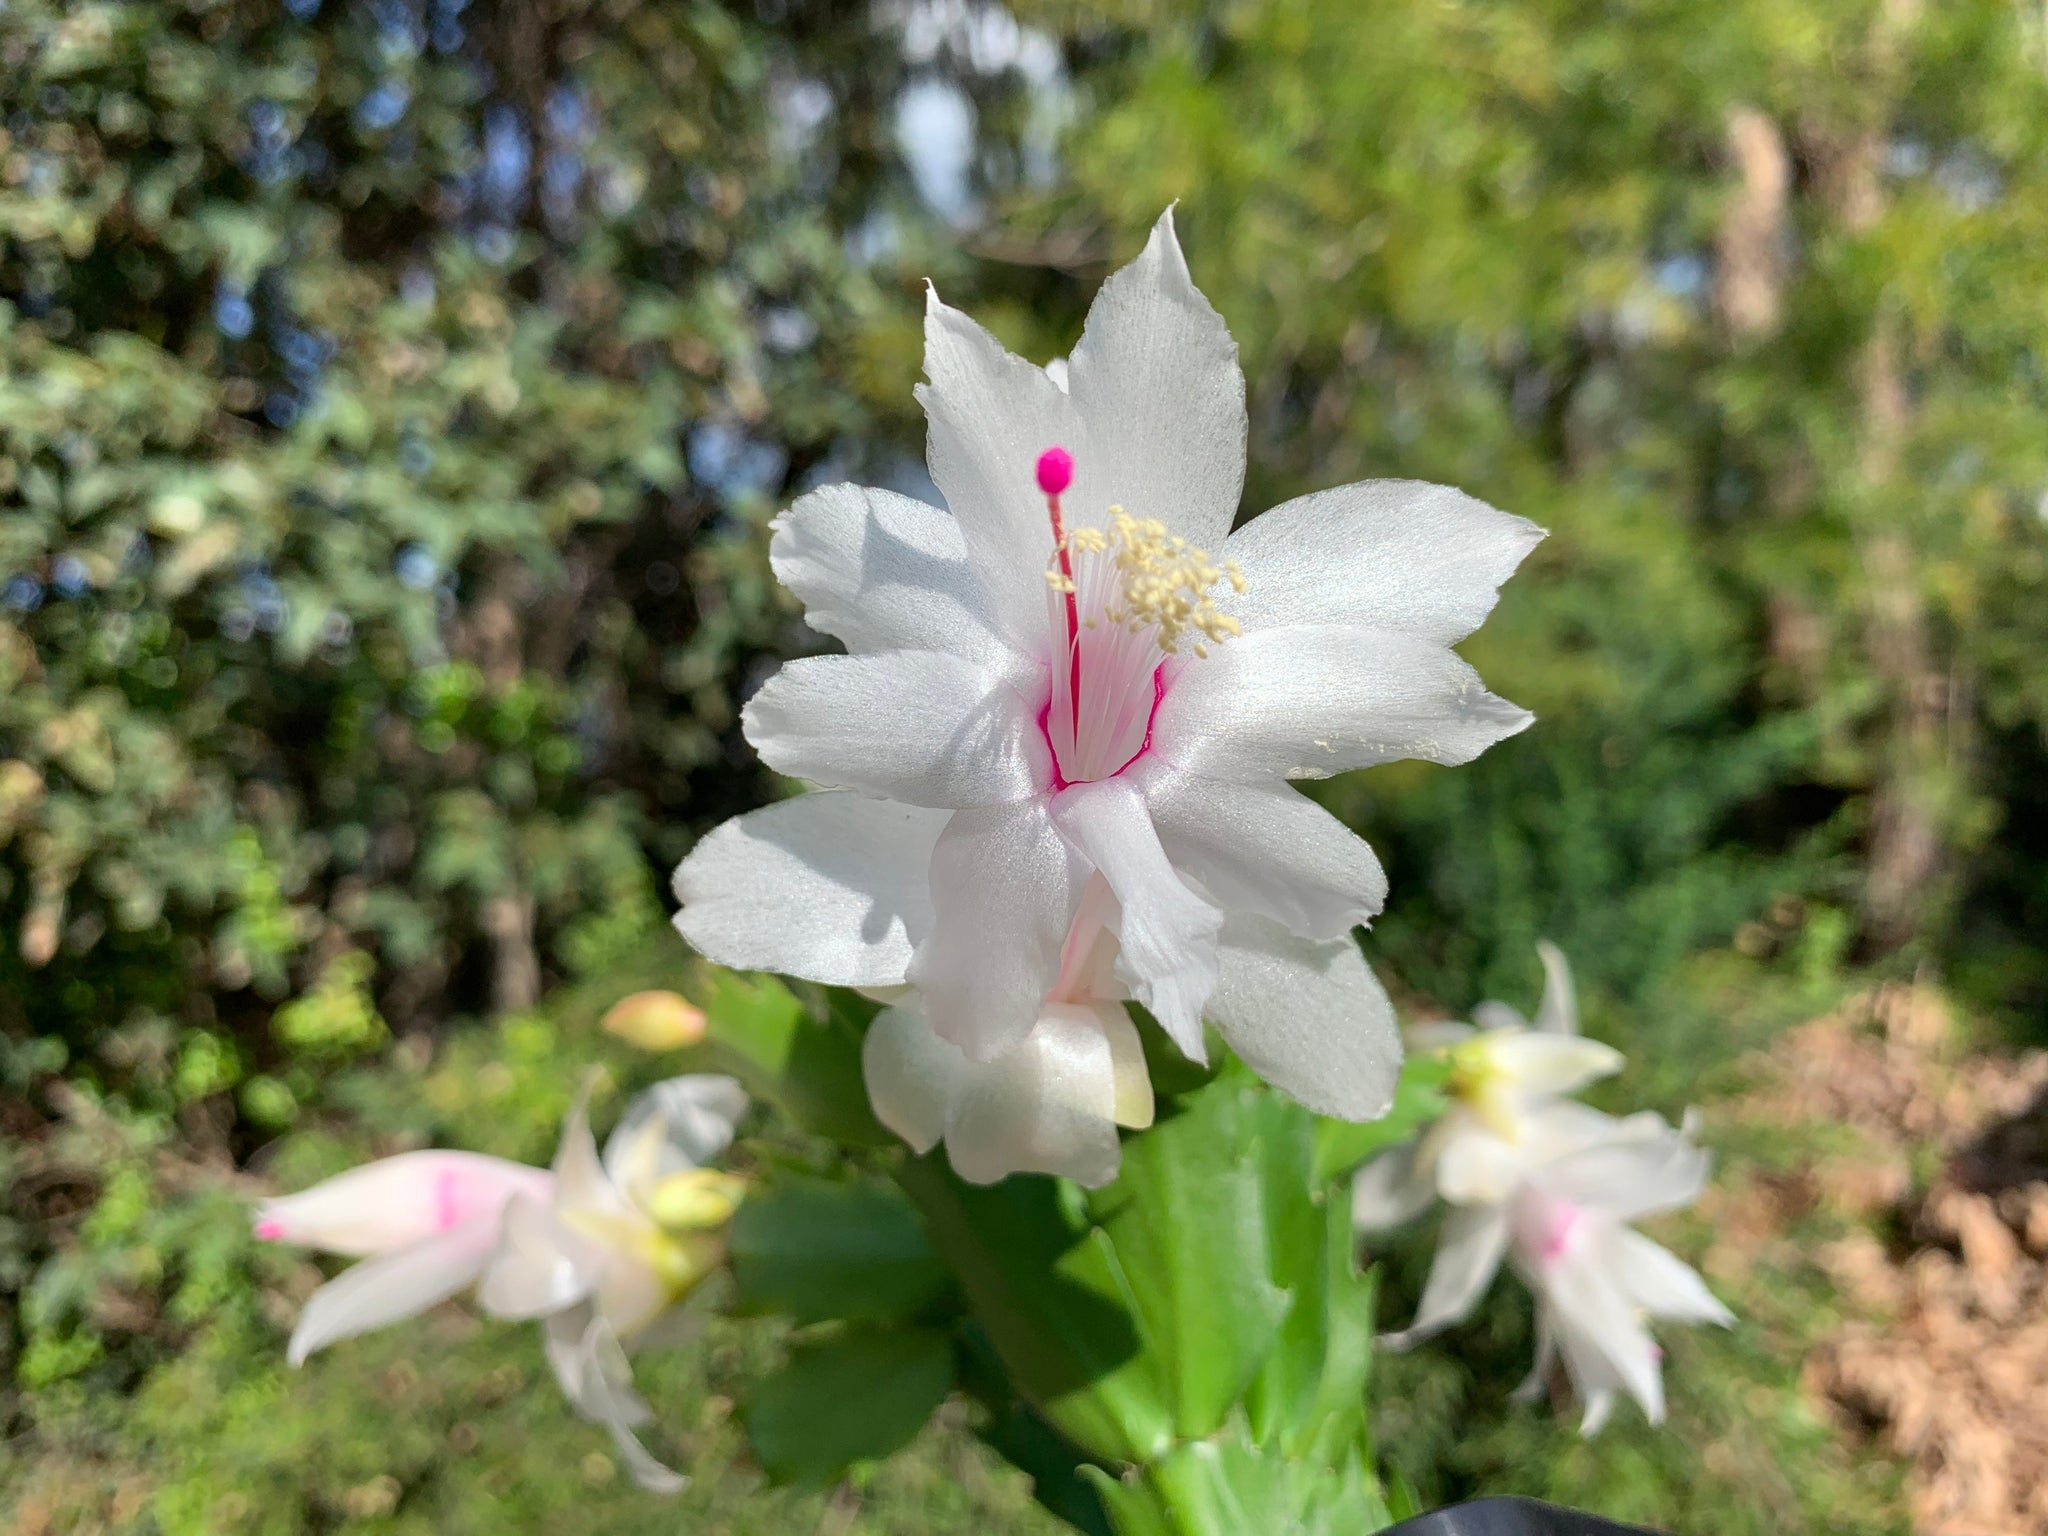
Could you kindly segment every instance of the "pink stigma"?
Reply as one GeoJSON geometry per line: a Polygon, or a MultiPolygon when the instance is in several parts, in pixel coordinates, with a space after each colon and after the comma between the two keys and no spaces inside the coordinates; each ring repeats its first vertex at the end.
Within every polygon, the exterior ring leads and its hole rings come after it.
{"type": "Polygon", "coordinates": [[[276,1219],[264,1219],[255,1224],[254,1235],[258,1240],[271,1241],[280,1239],[284,1232],[284,1225],[276,1219]]]}
{"type": "Polygon", "coordinates": [[[1036,481],[1041,491],[1048,496],[1058,496],[1068,488],[1072,481],[1074,462],[1071,454],[1064,447],[1053,446],[1040,455],[1036,464],[1036,481]]]}

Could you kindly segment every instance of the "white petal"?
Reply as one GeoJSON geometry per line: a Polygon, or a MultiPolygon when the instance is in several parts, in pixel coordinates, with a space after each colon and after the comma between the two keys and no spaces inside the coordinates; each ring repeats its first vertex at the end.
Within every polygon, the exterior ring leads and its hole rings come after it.
{"type": "Polygon", "coordinates": [[[1145,1129],[1153,1123],[1155,1116],[1155,1100],[1141,1038],[1122,1002],[1097,1003],[1093,1007],[1111,1051],[1114,1086],[1112,1115],[1116,1125],[1133,1129],[1145,1129]]]}
{"type": "Polygon", "coordinates": [[[737,1126],[747,1113],[748,1099],[738,1081],[726,1075],[685,1074],[657,1083],[630,1101],[607,1141],[604,1154],[605,1169],[615,1186],[632,1189],[639,1181],[622,1176],[622,1161],[638,1136],[651,1127],[658,1155],[644,1175],[658,1178],[674,1172],[707,1165],[730,1145],[737,1126]]]}
{"type": "Polygon", "coordinates": [[[1537,1155],[1535,1146],[1505,1139],[1465,1108],[1453,1107],[1439,1121],[1431,1134],[1435,1147],[1433,1170],[1435,1187],[1445,1200],[1458,1204],[1489,1204],[1506,1200],[1531,1167],[1537,1155]]]}
{"type": "Polygon", "coordinates": [[[1134,517],[1156,519],[1195,545],[1219,553],[1237,511],[1244,477],[1247,428],[1244,385],[1235,344],[1222,318],[1193,284],[1175,233],[1171,208],[1159,218],[1140,256],[1101,285],[1066,371],[1074,406],[1088,425],[1099,474],[1090,491],[1100,505],[1119,504],[1134,517]]]}
{"type": "Polygon", "coordinates": [[[584,1404],[585,1356],[583,1350],[583,1339],[595,1312],[587,1301],[543,1317],[541,1321],[544,1354],[565,1397],[581,1417],[593,1417],[584,1404]]]}
{"type": "Polygon", "coordinates": [[[1277,625],[1339,623],[1395,631],[1448,645],[1476,630],[1495,604],[1498,588],[1545,533],[1522,518],[1502,513],[1452,488],[1416,481],[1368,481],[1315,493],[1281,505],[1250,521],[1230,538],[1224,552],[1241,565],[1247,590],[1223,601],[1248,631],[1277,625]]]}
{"type": "Polygon", "coordinates": [[[573,1307],[591,1295],[602,1276],[604,1255],[594,1242],[558,1219],[551,1208],[520,1198],[507,1207],[496,1245],[477,1291],[480,1306],[490,1315],[517,1320],[541,1317],[573,1307]]]}
{"type": "Polygon", "coordinates": [[[878,801],[847,793],[807,794],[728,821],[702,839],[675,872],[675,891],[682,905],[674,922],[686,940],[712,960],[736,968],[784,973],[827,984],[861,987],[901,985],[915,944],[929,931],[933,917],[928,879],[933,847],[947,822],[946,813],[878,801]]]}
{"type": "Polygon", "coordinates": [[[1185,772],[1153,755],[1126,773],[1145,796],[1162,846],[1176,868],[1195,879],[1225,910],[1254,912],[1311,939],[1338,940],[1379,912],[1387,894],[1386,876],[1369,845],[1328,812],[1289,786],[1230,783],[1185,772]]]}
{"type": "Polygon", "coordinates": [[[939,1038],[915,1007],[887,1008],[871,1022],[862,1046],[863,1075],[870,1102],[878,1120],[920,1154],[928,1152],[945,1134],[947,1111],[958,1077],[968,1064],[958,1048],[939,1038]]]}
{"type": "Polygon", "coordinates": [[[1583,1252],[1550,1267],[1537,1283],[1553,1313],[1560,1350],[1577,1389],[1588,1405],[1586,1434],[1598,1432],[1606,1414],[1593,1412],[1598,1394],[1619,1389],[1634,1397],[1652,1424],[1661,1423],[1665,1414],[1658,1351],[1626,1297],[1583,1252]]]}
{"type": "Polygon", "coordinates": [[[1611,1416],[1615,1398],[1614,1390],[1607,1388],[1583,1390],[1584,1411],[1580,1427],[1581,1437],[1590,1438],[1600,1433],[1611,1416]]]}
{"type": "Polygon", "coordinates": [[[1576,994],[1569,963],[1561,950],[1547,940],[1539,940],[1536,947],[1545,969],[1546,982],[1534,1025],[1539,1032],[1575,1036],[1580,1032],[1576,994]]]}
{"type": "Polygon", "coordinates": [[[1527,727],[1534,717],[1488,692],[1463,658],[1435,643],[1388,631],[1336,625],[1300,625],[1262,630],[1228,640],[1182,667],[1159,706],[1152,731],[1155,750],[1182,768],[1216,778],[1260,782],[1275,778],[1316,778],[1409,757],[1447,764],[1466,763],[1495,742],[1527,727]]]}
{"type": "Polygon", "coordinates": [[[522,1193],[546,1200],[553,1182],[548,1171],[469,1152],[432,1150],[401,1154],[347,1171],[299,1193],[263,1201],[255,1211],[255,1234],[261,1239],[287,1242],[353,1257],[393,1252],[478,1218],[494,1219],[511,1197],[522,1193]]]}
{"type": "Polygon", "coordinates": [[[1382,1345],[1400,1351],[1468,1317],[1495,1276],[1508,1243],[1509,1227],[1504,1209],[1500,1206],[1452,1207],[1445,1217],[1436,1252],[1415,1320],[1407,1330],[1381,1338],[1382,1345]]]}
{"type": "Polygon", "coordinates": [[[922,995],[932,1029],[975,1059],[989,1059],[1027,1035],[1059,972],[1062,949],[1088,868],[1053,825],[1042,799],[1012,805],[962,811],[952,817],[932,853],[930,883],[934,922],[912,958],[907,977],[922,995]]]}
{"type": "Polygon", "coordinates": [[[630,1364],[615,1334],[602,1316],[594,1316],[580,1343],[582,1396],[578,1406],[588,1416],[606,1426],[622,1461],[640,1489],[659,1494],[674,1494],[687,1486],[689,1480],[650,1455],[634,1433],[634,1427],[651,1419],[651,1413],[632,1387],[630,1364]]]}
{"type": "Polygon", "coordinates": [[[1216,942],[1223,914],[1192,891],[1176,872],[1161,846],[1141,792],[1125,775],[1106,780],[1071,786],[1052,800],[1052,815],[1059,829],[1105,878],[1120,905],[1118,972],[1184,1053],[1196,1060],[1204,1059],[1200,1011],[1217,984],[1216,942]]]}
{"type": "Polygon", "coordinates": [[[1401,1065],[1401,1041],[1392,1006],[1355,944],[1348,938],[1325,943],[1302,939],[1264,918],[1233,913],[1224,926],[1219,952],[1219,977],[1206,1012],[1232,1049],[1264,1079],[1314,1112],[1355,1120],[1377,1119],[1391,1105],[1401,1065]]]}
{"type": "Polygon", "coordinates": [[[931,382],[916,391],[928,419],[928,467],[959,526],[967,558],[984,591],[992,621],[1006,638],[1035,656],[1049,654],[1044,575],[1054,549],[1046,502],[1034,479],[1038,456],[1053,445],[1066,448],[1075,460],[1074,481],[1065,495],[1072,506],[1099,509],[1109,504],[1096,489],[1094,459],[1082,421],[1070,399],[1039,367],[1008,353],[985,330],[929,292],[925,328],[925,370],[931,382]]]}
{"type": "Polygon", "coordinates": [[[1399,1225],[1421,1214],[1435,1200],[1435,1184],[1418,1167],[1419,1140],[1378,1155],[1358,1170],[1352,1182],[1352,1204],[1354,1227],[1375,1232],[1399,1225]]]}
{"type": "Polygon", "coordinates": [[[495,1220],[481,1217],[402,1249],[361,1261],[320,1287],[309,1299],[288,1344],[287,1359],[295,1367],[324,1346],[415,1315],[452,1296],[476,1279],[492,1251],[496,1233],[495,1220]]]}
{"type": "Polygon", "coordinates": [[[834,787],[853,789],[906,804],[950,808],[1011,802],[1039,792],[1051,781],[1052,757],[1035,705],[1008,684],[1000,672],[940,651],[900,651],[877,655],[808,657],[787,663],[756,692],[741,712],[745,734],[764,762],[780,773],[834,787]]]}
{"type": "Polygon", "coordinates": [[[1521,1405],[1538,1401],[1546,1390],[1550,1372],[1557,1359],[1558,1350],[1555,1325],[1552,1319],[1551,1308],[1539,1300],[1535,1318],[1536,1340],[1534,1357],[1530,1371],[1510,1394],[1510,1400],[1521,1405]]]}
{"type": "Polygon", "coordinates": [[[1532,1167],[1546,1168],[1569,1155],[1589,1147],[1632,1141],[1654,1141],[1670,1129],[1660,1117],[1647,1111],[1619,1119],[1573,1100],[1561,1099],[1527,1108],[1519,1117],[1520,1134],[1532,1167]]]}
{"type": "Polygon", "coordinates": [[[1490,1067],[1503,1075],[1515,1092],[1525,1098],[1562,1097],[1621,1069],[1626,1060],[1616,1049],[1583,1036],[1516,1031],[1489,1032],[1473,1050],[1482,1051],[1490,1067]]]}
{"type": "Polygon", "coordinates": [[[588,1122],[588,1099],[599,1077],[598,1069],[587,1070],[568,1109],[553,1166],[555,1178],[554,1209],[622,1213],[628,1208],[626,1202],[606,1173],[588,1122]]]}
{"type": "Polygon", "coordinates": [[[1116,1177],[1120,1151],[1115,1121],[1116,1073],[1111,1046],[1095,1010],[1085,1005],[1050,1005],[1027,1038],[1010,1052],[984,1063],[964,1063],[950,1109],[945,1139],[949,1159],[962,1180],[989,1184],[1018,1171],[1066,1176],[1087,1187],[1098,1187],[1116,1177]]]}
{"type": "Polygon", "coordinates": [[[1630,1301],[1653,1317],[1731,1326],[1735,1316],[1710,1292],[1698,1272],[1658,1244],[1640,1234],[1623,1228],[1614,1233],[1607,1261],[1613,1268],[1618,1285],[1630,1301]]]}
{"type": "MultiPolygon", "coordinates": [[[[1595,1207],[1623,1221],[1684,1206],[1696,1198],[1709,1176],[1711,1156],[1668,1125],[1661,1134],[1648,1137],[1632,1135],[1578,1151],[1552,1162],[1542,1171],[1545,1187],[1578,1204],[1595,1207]]],[[[1643,1117],[1632,1117],[1618,1124],[1627,1127],[1643,1117]]]]}
{"type": "Polygon", "coordinates": [[[843,641],[850,651],[935,650],[1005,667],[1013,660],[984,617],[985,597],[967,562],[960,527],[948,511],[884,490],[840,483],[809,492],[774,521],[770,557],[775,575],[803,601],[810,626],[843,641]]]}

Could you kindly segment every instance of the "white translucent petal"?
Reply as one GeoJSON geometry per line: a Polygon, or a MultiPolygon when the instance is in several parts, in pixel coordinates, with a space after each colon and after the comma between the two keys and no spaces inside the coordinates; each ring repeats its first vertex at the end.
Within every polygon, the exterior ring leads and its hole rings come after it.
{"type": "Polygon", "coordinates": [[[1224,321],[1192,282],[1168,209],[1160,218],[1140,256],[1100,287],[1066,372],[1076,411],[1086,420],[1099,465],[1092,492],[1103,505],[1118,504],[1134,517],[1156,519],[1195,546],[1219,553],[1237,510],[1244,476],[1247,427],[1244,385],[1235,344],[1224,321]]]}
{"type": "Polygon", "coordinates": [[[392,1252],[478,1218],[494,1218],[511,1196],[522,1193],[546,1200],[553,1183],[548,1171],[476,1153],[434,1150],[401,1154],[354,1168],[301,1192],[261,1202],[253,1216],[257,1236],[355,1257],[392,1252]]]}
{"type": "Polygon", "coordinates": [[[1487,1204],[1505,1201],[1528,1172],[1537,1150],[1532,1146],[1508,1140],[1461,1106],[1447,1112],[1432,1135],[1435,1154],[1432,1163],[1435,1187],[1445,1200],[1460,1204],[1487,1204]]]}
{"type": "Polygon", "coordinates": [[[1495,605],[1498,588],[1545,533],[1535,525],[1487,506],[1454,489],[1415,481],[1370,481],[1315,493],[1284,504],[1250,521],[1230,538],[1224,552],[1242,566],[1247,591],[1225,599],[1225,606],[1250,630],[1280,625],[1338,623],[1399,632],[1447,645],[1474,631],[1495,605]]]}
{"type": "Polygon", "coordinates": [[[1579,1032],[1577,998],[1569,963],[1561,950],[1547,940],[1539,940],[1536,947],[1545,969],[1545,987],[1538,1009],[1534,1026],[1539,1032],[1576,1036],[1579,1032]]]}
{"type": "Polygon", "coordinates": [[[787,663],[756,692],[741,712],[745,734],[764,762],[784,775],[913,805],[948,808],[1007,803],[1037,793],[1051,782],[1052,754],[1037,719],[1038,708],[994,669],[940,651],[898,651],[874,655],[805,657],[787,663]]]}
{"type": "Polygon", "coordinates": [[[779,972],[835,986],[900,986],[914,947],[931,928],[930,867],[933,847],[948,819],[944,812],[884,802],[849,793],[808,794],[727,821],[703,838],[676,871],[677,927],[687,941],[712,960],[735,968],[779,972]]]}
{"type": "Polygon", "coordinates": [[[1125,773],[1145,796],[1162,846],[1175,867],[1192,878],[1227,910],[1257,913],[1311,939],[1338,940],[1379,912],[1387,895],[1386,877],[1370,846],[1331,814],[1286,784],[1254,785],[1210,779],[1183,771],[1155,754],[1125,773]]]}
{"type": "Polygon", "coordinates": [[[1552,1313],[1560,1351],[1577,1390],[1588,1405],[1589,1434],[1597,1431],[1605,1416],[1592,1412],[1597,1394],[1621,1389],[1636,1400],[1652,1424],[1663,1422],[1664,1404],[1658,1351],[1626,1297],[1592,1259],[1590,1244],[1528,1278],[1539,1288],[1552,1313]]]}
{"type": "Polygon", "coordinates": [[[618,1339],[602,1316],[593,1316],[579,1342],[581,1397],[578,1406],[587,1416],[607,1427],[621,1460],[641,1490],[659,1494],[673,1494],[688,1486],[689,1479],[663,1464],[646,1450],[633,1431],[651,1419],[651,1412],[633,1388],[630,1364],[618,1339]]]}
{"type": "Polygon", "coordinates": [[[1400,1333],[1383,1336],[1381,1343],[1390,1350],[1403,1350],[1464,1319],[1472,1311],[1498,1271],[1510,1235],[1506,1212],[1499,1206],[1453,1207],[1445,1216],[1436,1251],[1414,1323],[1400,1333]]]}
{"type": "Polygon", "coordinates": [[[1610,1419],[1615,1399],[1615,1392],[1609,1387],[1583,1391],[1584,1410],[1579,1433],[1587,1439],[1600,1433],[1610,1419]]]}
{"type": "Polygon", "coordinates": [[[944,651],[1005,668],[1015,662],[987,623],[983,593],[968,564],[958,522],[947,511],[886,490],[840,483],[807,493],[773,522],[770,560],[776,576],[804,602],[809,625],[840,640],[854,653],[900,650],[944,651]]]}
{"type": "Polygon", "coordinates": [[[1708,1179],[1712,1157],[1674,1128],[1662,1126],[1661,1133],[1643,1135],[1639,1130],[1646,1117],[1632,1117],[1618,1124],[1628,1129],[1615,1140],[1587,1147],[1549,1163],[1543,1170],[1543,1185],[1575,1203],[1600,1209],[1623,1221],[1684,1206],[1696,1198],[1708,1179]]]}
{"type": "Polygon", "coordinates": [[[945,1133],[947,1111],[958,1077],[968,1063],[958,1048],[939,1038],[915,1006],[888,1007],[871,1022],[863,1043],[863,1075],[871,1105],[879,1121],[921,1155],[937,1145],[945,1133]]]}
{"type": "Polygon", "coordinates": [[[589,1419],[594,1417],[583,1401],[586,1358],[583,1347],[584,1338],[594,1315],[594,1308],[587,1301],[541,1318],[541,1324],[544,1354],[564,1396],[580,1416],[589,1419]]]}
{"type": "Polygon", "coordinates": [[[928,420],[927,466],[959,525],[967,560],[984,590],[992,623],[1010,642],[1041,659],[1050,654],[1044,574],[1054,550],[1047,505],[1035,481],[1035,465],[1045,449],[1061,445],[1074,457],[1074,476],[1065,498],[1069,505],[1096,513],[1108,505],[1096,482],[1096,457],[1071,399],[1039,367],[1008,353],[981,326],[929,293],[925,329],[925,370],[930,382],[915,392],[928,420]]]}
{"type": "Polygon", "coordinates": [[[1471,666],[1436,642],[1388,631],[1341,625],[1298,625],[1256,631],[1225,641],[1181,669],[1159,706],[1152,731],[1155,750],[1182,768],[1216,778],[1258,783],[1277,778],[1314,778],[1411,757],[1450,765],[1468,762],[1492,744],[1527,727],[1534,717],[1487,691],[1471,666]]]}
{"type": "Polygon", "coordinates": [[[606,1143],[603,1162],[613,1183],[622,1189],[637,1190],[643,1181],[708,1164],[731,1144],[738,1124],[747,1114],[748,1098],[736,1078],[712,1074],[683,1074],[655,1084],[630,1101],[606,1143]],[[639,1171],[636,1178],[625,1177],[624,1162],[636,1139],[651,1128],[656,1155],[650,1167],[639,1171]]]}
{"type": "Polygon", "coordinates": [[[550,1207],[520,1198],[506,1208],[495,1248],[478,1286],[478,1304],[490,1315],[513,1319],[539,1318],[575,1306],[590,1296],[602,1278],[605,1257],[601,1249],[582,1233],[561,1221],[550,1207]]]}
{"type": "Polygon", "coordinates": [[[1730,1327],[1735,1316],[1713,1295],[1698,1272],[1664,1248],[1641,1234],[1622,1228],[1613,1233],[1604,1260],[1613,1270],[1619,1288],[1633,1304],[1652,1316],[1690,1322],[1707,1322],[1730,1327]]]}
{"type": "Polygon", "coordinates": [[[930,855],[933,925],[912,958],[907,978],[919,989],[932,1029],[975,1059],[989,1059],[1023,1039],[1037,1019],[1039,1008],[1058,976],[1063,945],[1088,869],[1054,825],[1042,799],[1017,804],[957,812],[930,855]]]}
{"type": "Polygon", "coordinates": [[[1315,1112],[1352,1120],[1377,1119],[1391,1104],[1401,1065],[1401,1039],[1391,1004],[1358,949],[1349,938],[1324,943],[1303,939],[1265,918],[1233,913],[1226,921],[1220,940],[1218,982],[1205,1011],[1232,1049],[1262,1078],[1315,1112]]]}
{"type": "Polygon", "coordinates": [[[1360,1230],[1377,1231],[1400,1225],[1420,1215],[1436,1198],[1434,1182],[1419,1165],[1420,1140],[1387,1151],[1367,1162],[1355,1174],[1352,1187],[1353,1224],[1360,1230]]]}
{"type": "Polygon", "coordinates": [[[450,1297],[475,1280],[492,1252],[497,1226],[492,1219],[480,1217],[402,1249],[360,1261],[315,1291],[303,1310],[288,1345],[287,1360],[294,1367],[326,1345],[411,1317],[450,1297]]]}
{"type": "Polygon", "coordinates": [[[1049,1005],[1028,1037],[1013,1050],[985,1063],[965,1063],[952,1097],[945,1139],[950,1162],[961,1178],[973,1183],[992,1183],[1016,1172],[1035,1172],[1066,1176],[1087,1187],[1097,1187],[1115,1178],[1120,1154],[1115,1118],[1116,1072],[1111,1046],[1095,1010],[1085,1005],[1049,1005]]]}
{"type": "Polygon", "coordinates": [[[1197,1061],[1203,1058],[1201,1011],[1217,982],[1216,944],[1223,914],[1189,888],[1168,860],[1150,818],[1145,798],[1127,776],[1069,787],[1052,800],[1052,815],[1059,829],[1103,876],[1120,905],[1118,973],[1184,1053],[1197,1061]]]}
{"type": "Polygon", "coordinates": [[[623,1195],[613,1184],[604,1167],[588,1120],[588,1101],[600,1073],[594,1068],[585,1074],[569,1106],[553,1166],[555,1178],[554,1207],[560,1210],[586,1210],[607,1213],[624,1212],[628,1207],[623,1195]]]}
{"type": "Polygon", "coordinates": [[[1490,1069],[1501,1073],[1516,1093],[1526,1098],[1561,1097],[1622,1069],[1626,1059],[1612,1047],[1580,1036],[1504,1030],[1486,1033],[1479,1045],[1468,1048],[1482,1053],[1490,1069]]]}

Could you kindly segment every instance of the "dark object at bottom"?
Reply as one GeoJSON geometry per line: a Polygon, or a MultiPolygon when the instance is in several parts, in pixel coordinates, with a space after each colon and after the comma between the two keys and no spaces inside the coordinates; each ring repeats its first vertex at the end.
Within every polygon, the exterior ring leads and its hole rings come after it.
{"type": "Polygon", "coordinates": [[[1629,1526],[1526,1498],[1508,1497],[1485,1499],[1446,1508],[1407,1520],[1383,1532],[1381,1536],[1655,1536],[1641,1527],[1629,1526]]]}

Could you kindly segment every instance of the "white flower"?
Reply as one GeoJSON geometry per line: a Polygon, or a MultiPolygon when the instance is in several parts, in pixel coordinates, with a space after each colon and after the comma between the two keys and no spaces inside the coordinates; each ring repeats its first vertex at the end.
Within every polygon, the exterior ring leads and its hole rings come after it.
{"type": "Polygon", "coordinates": [[[294,1366],[330,1343],[415,1315],[476,1282],[483,1309],[497,1316],[541,1320],[548,1359],[566,1395],[583,1415],[607,1426],[635,1479],[654,1491],[674,1491],[686,1481],[649,1455],[631,1431],[652,1415],[632,1388],[625,1348],[639,1341],[723,1262],[726,1229],[740,1197],[739,1181],[700,1166],[728,1146],[747,1100],[730,1077],[684,1076],[664,1082],[632,1101],[600,1159],[579,1094],[551,1171],[472,1153],[428,1151],[398,1155],[349,1171],[297,1195],[266,1201],[256,1211],[255,1234],[363,1259],[311,1296],[290,1341],[287,1358],[294,1366]]]}
{"type": "Polygon", "coordinates": [[[1033,1029],[1021,1044],[989,1062],[977,1062],[934,1032],[913,997],[887,1009],[872,1023],[863,1047],[864,1074],[877,1117],[921,1154],[943,1139],[954,1169],[970,1182],[991,1183],[1019,1170],[1064,1175],[1093,1188],[1114,1178],[1119,1160],[1118,1127],[1143,1128],[1153,1121],[1153,1096],[1139,1036],[1120,999],[1126,994],[1115,978],[1114,898],[1099,878],[1086,888],[1066,945],[1062,969],[1033,1029]]]}
{"type": "Polygon", "coordinates": [[[1414,1324],[1382,1341],[1390,1348],[1404,1348],[1468,1317],[1506,1257],[1536,1297],[1538,1345],[1534,1369],[1515,1395],[1525,1399],[1539,1393],[1553,1361],[1560,1357],[1585,1407],[1581,1433],[1594,1434],[1606,1423],[1618,1390],[1632,1395],[1653,1425],[1665,1417],[1659,1352],[1644,1324],[1653,1318],[1730,1325],[1734,1319],[1691,1267],[1626,1224],[1642,1217],[1683,1207],[1696,1197],[1708,1176],[1709,1156],[1682,1131],[1650,1114],[1609,1122],[1608,1136],[1527,1169],[1503,1201],[1450,1206],[1414,1324]]]}
{"type": "MultiPolygon", "coordinates": [[[[1541,531],[1449,489],[1412,482],[1368,482],[1291,501],[1231,534],[1245,463],[1245,391],[1229,331],[1192,283],[1167,215],[1137,260],[1105,282],[1059,383],[932,296],[925,326],[930,471],[951,512],[880,490],[838,485],[808,494],[777,521],[771,561],[814,625],[850,652],[790,662],[747,705],[743,724],[764,761],[781,772],[853,793],[811,794],[725,824],[678,869],[679,927],[711,959],[850,987],[915,987],[918,1015],[969,1063],[994,1064],[1047,1028],[1063,966],[1085,890],[1098,881],[1114,899],[1115,979],[1191,1057],[1202,1059],[1204,1016],[1255,1070],[1314,1110],[1362,1120],[1385,1112],[1400,1064],[1393,1013],[1350,936],[1382,906],[1386,881],[1368,846],[1286,783],[1410,757],[1459,764],[1531,719],[1488,692],[1450,646],[1474,630],[1541,531]]],[[[1090,1046],[1077,1066],[1091,1106],[1104,1103],[1116,1055],[1090,1046]]],[[[1022,1145],[984,1165],[1041,1166],[1022,1145]]]]}
{"type": "Polygon", "coordinates": [[[1575,994],[1567,960],[1551,943],[1537,944],[1547,975],[1534,1026],[1508,1004],[1490,1000],[1473,1009],[1478,1025],[1430,1022],[1408,1030],[1409,1047],[1445,1051],[1452,1067],[1445,1089],[1451,1104],[1419,1139],[1381,1155],[1359,1172],[1353,1184],[1354,1221],[1362,1230],[1392,1226],[1416,1216],[1437,1197],[1455,1204],[1501,1202],[1526,1168],[1609,1133],[1611,1118],[1569,1100],[1566,1096],[1622,1067],[1623,1057],[1611,1047],[1579,1036],[1575,994]]]}

